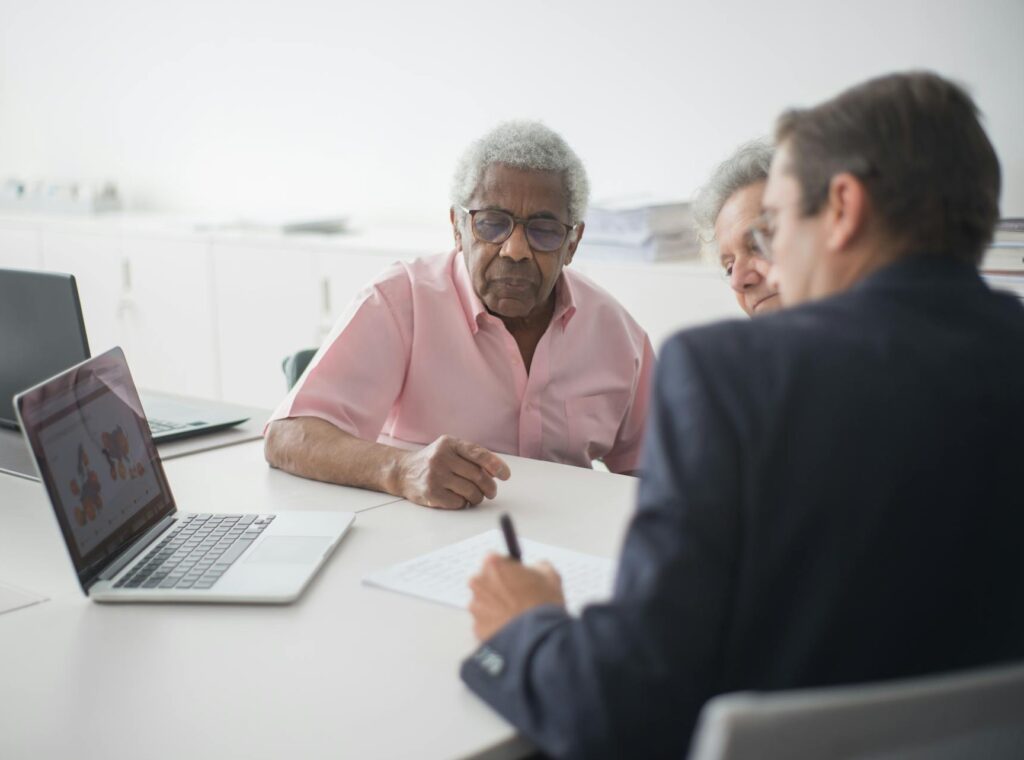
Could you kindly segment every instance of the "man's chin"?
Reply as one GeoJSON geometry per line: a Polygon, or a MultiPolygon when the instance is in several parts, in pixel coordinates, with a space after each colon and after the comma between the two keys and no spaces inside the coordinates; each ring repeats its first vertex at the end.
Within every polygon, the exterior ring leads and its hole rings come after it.
{"type": "Polygon", "coordinates": [[[492,300],[486,304],[488,311],[499,318],[510,319],[521,319],[530,315],[532,311],[532,305],[517,299],[500,297],[492,300]]]}
{"type": "Polygon", "coordinates": [[[754,304],[751,311],[752,315],[761,315],[781,309],[783,304],[779,294],[775,293],[765,297],[754,304]]]}

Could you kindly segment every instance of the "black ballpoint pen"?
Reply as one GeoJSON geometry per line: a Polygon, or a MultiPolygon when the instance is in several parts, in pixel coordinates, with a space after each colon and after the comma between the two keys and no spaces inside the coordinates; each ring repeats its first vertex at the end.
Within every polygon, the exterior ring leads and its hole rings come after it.
{"type": "Polygon", "coordinates": [[[499,519],[501,529],[503,533],[507,548],[509,557],[516,561],[521,561],[522,557],[520,548],[516,534],[510,517],[507,513],[501,515],[499,519]]]}

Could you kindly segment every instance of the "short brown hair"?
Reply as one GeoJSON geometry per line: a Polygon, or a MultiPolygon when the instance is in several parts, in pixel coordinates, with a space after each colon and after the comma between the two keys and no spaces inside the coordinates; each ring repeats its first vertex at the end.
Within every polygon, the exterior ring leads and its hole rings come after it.
{"type": "Polygon", "coordinates": [[[931,72],[909,72],[868,80],[813,108],[786,111],[776,125],[776,142],[790,141],[791,171],[802,188],[802,211],[806,216],[819,212],[827,198],[831,178],[842,171],[852,173],[863,181],[887,231],[906,244],[905,254],[929,254],[979,263],[997,222],[1001,178],[998,158],[981,124],[976,104],[961,87],[931,72]]]}

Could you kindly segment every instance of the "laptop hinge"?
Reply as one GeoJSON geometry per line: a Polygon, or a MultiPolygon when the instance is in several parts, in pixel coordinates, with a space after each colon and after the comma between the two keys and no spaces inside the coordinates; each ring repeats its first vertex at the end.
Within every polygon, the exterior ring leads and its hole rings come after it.
{"type": "Polygon", "coordinates": [[[96,580],[108,580],[117,575],[120,571],[143,551],[158,537],[173,524],[175,520],[173,514],[165,517],[130,546],[116,559],[110,564],[97,576],[96,580]]]}

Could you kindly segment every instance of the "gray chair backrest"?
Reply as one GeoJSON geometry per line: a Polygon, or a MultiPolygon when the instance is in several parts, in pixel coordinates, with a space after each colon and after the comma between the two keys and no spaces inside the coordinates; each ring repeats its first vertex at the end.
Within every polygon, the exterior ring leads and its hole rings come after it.
{"type": "Polygon", "coordinates": [[[288,391],[293,387],[307,367],[312,358],[316,353],[317,349],[303,349],[285,358],[282,362],[282,370],[285,376],[288,391]]]}
{"type": "Polygon", "coordinates": [[[701,712],[689,760],[797,760],[828,758],[867,760],[925,760],[1007,760],[1024,758],[1024,663],[933,677],[894,681],[886,683],[766,693],[725,694],[710,700],[701,712]]]}

